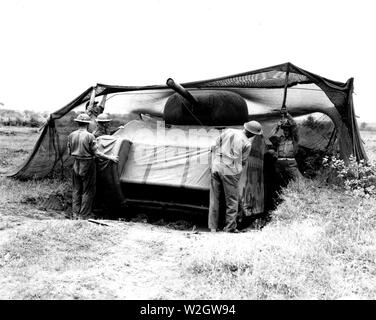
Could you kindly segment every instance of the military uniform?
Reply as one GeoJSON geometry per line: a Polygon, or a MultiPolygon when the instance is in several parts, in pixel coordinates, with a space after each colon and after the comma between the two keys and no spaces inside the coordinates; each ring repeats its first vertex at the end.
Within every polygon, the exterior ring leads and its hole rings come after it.
{"type": "Polygon", "coordinates": [[[276,171],[277,177],[281,186],[286,186],[288,182],[294,179],[300,178],[301,176],[295,157],[297,151],[298,145],[298,132],[297,125],[293,118],[288,114],[286,119],[278,126],[281,128],[287,128],[290,132],[290,134],[287,138],[284,134],[279,137],[275,136],[275,144],[277,157],[276,166],[276,171]]]}
{"type": "Polygon", "coordinates": [[[113,133],[115,131],[111,132],[109,128],[109,123],[113,120],[111,119],[110,119],[109,115],[105,113],[103,113],[99,115],[98,116],[96,119],[97,124],[96,128],[93,133],[96,138],[97,138],[104,135],[109,135],[113,133]]]}
{"type": "Polygon", "coordinates": [[[104,135],[109,135],[111,134],[109,129],[104,127],[99,124],[98,123],[97,127],[93,133],[93,136],[94,134],[95,138],[97,138],[104,135]]]}
{"type": "Polygon", "coordinates": [[[220,197],[223,188],[226,205],[225,225],[224,230],[230,232],[236,230],[236,220],[239,204],[239,194],[238,185],[243,167],[249,155],[252,145],[250,141],[241,130],[231,129],[226,129],[217,139],[212,158],[210,194],[209,215],[208,223],[211,230],[215,230],[218,228],[219,216],[219,209],[220,197]]]}
{"type": "Polygon", "coordinates": [[[90,216],[96,189],[96,172],[95,153],[97,149],[96,139],[93,134],[89,133],[86,129],[81,128],[71,133],[68,137],[68,150],[70,155],[74,157],[74,161],[72,175],[73,180],[72,203],[73,211],[72,209],[73,218],[80,216],[84,218],[90,216]]]}
{"type": "Polygon", "coordinates": [[[91,120],[88,127],[88,131],[92,133],[97,129],[97,123],[96,121],[97,117],[103,114],[104,108],[104,100],[102,100],[102,102],[100,104],[97,102],[95,100],[91,107],[89,101],[86,105],[86,112],[89,116],[91,120]]]}

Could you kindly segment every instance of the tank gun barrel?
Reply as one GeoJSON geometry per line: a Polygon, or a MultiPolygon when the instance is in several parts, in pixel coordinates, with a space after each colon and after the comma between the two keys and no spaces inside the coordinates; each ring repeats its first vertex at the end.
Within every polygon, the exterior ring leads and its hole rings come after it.
{"type": "MultiPolygon", "coordinates": [[[[199,104],[198,100],[194,97],[193,98],[192,94],[183,87],[178,83],[176,83],[172,78],[168,78],[170,79],[167,79],[166,84],[185,99],[186,100],[193,106],[197,106],[199,104]]],[[[191,107],[191,111],[193,111],[192,109],[191,107]]]]}

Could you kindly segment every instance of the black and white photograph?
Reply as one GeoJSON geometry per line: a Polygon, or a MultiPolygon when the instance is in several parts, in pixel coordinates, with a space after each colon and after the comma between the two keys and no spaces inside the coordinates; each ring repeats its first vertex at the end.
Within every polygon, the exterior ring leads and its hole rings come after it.
{"type": "Polygon", "coordinates": [[[192,0],[188,1],[158,0],[64,0],[14,0],[0,2],[0,300],[92,300],[115,300],[136,303],[128,306],[132,315],[147,318],[174,318],[191,315],[236,317],[259,300],[376,300],[376,152],[375,60],[376,55],[374,6],[372,1],[327,0],[301,1],[192,0]]]}

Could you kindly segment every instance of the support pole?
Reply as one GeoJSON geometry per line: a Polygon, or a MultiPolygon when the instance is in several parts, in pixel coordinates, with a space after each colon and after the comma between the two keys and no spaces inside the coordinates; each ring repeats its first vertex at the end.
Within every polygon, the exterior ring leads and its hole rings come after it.
{"type": "Polygon", "coordinates": [[[107,99],[107,94],[105,94],[102,98],[101,102],[100,102],[99,106],[102,107],[103,110],[105,108],[105,104],[107,99]]]}
{"type": "Polygon", "coordinates": [[[91,93],[90,98],[89,104],[87,108],[86,107],[86,111],[91,110],[94,104],[96,93],[96,86],[94,86],[91,93]]]}
{"type": "Polygon", "coordinates": [[[288,81],[290,69],[290,66],[288,62],[287,67],[285,79],[284,92],[284,93],[282,105],[281,109],[281,113],[283,114],[283,117],[285,113],[287,113],[286,101],[287,95],[288,81]]]}

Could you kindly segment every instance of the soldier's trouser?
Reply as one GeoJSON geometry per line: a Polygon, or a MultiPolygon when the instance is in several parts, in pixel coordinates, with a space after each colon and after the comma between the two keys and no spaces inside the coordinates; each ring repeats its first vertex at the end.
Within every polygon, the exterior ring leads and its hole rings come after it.
{"type": "Polygon", "coordinates": [[[302,176],[298,168],[297,163],[295,159],[288,160],[284,160],[278,159],[276,163],[276,174],[277,174],[280,181],[281,186],[285,187],[291,180],[295,180],[302,177],[302,176]]]}
{"type": "Polygon", "coordinates": [[[73,175],[72,173],[73,180],[72,203],[72,209],[73,218],[80,216],[84,218],[91,214],[92,206],[95,194],[96,188],[96,168],[95,159],[82,160],[80,159],[75,159],[73,166],[73,175]]]}
{"type": "Polygon", "coordinates": [[[209,209],[208,225],[210,229],[218,229],[220,196],[221,196],[222,190],[224,191],[226,207],[225,226],[224,231],[230,232],[236,229],[237,226],[236,221],[238,210],[239,195],[238,186],[240,174],[234,175],[224,175],[219,172],[211,172],[210,198],[209,209]]]}

